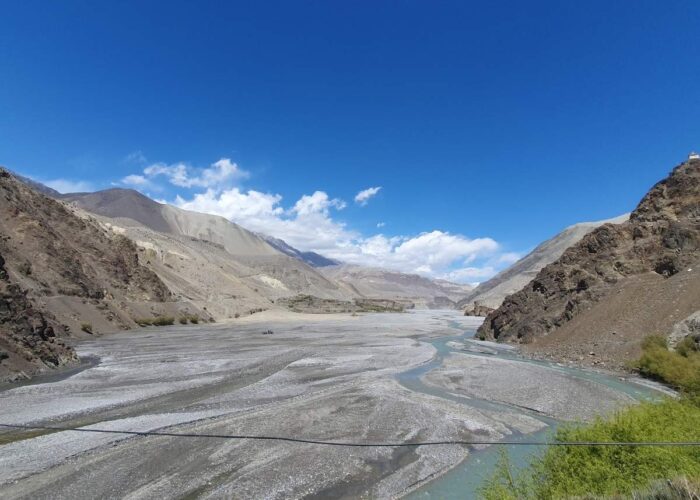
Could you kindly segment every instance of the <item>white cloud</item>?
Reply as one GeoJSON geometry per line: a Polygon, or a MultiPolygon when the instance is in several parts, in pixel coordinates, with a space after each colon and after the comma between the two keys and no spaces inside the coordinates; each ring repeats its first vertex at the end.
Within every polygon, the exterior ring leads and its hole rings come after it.
{"type": "Polygon", "coordinates": [[[471,283],[480,281],[491,277],[497,273],[496,269],[490,266],[486,266],[482,267],[466,267],[454,270],[446,273],[439,277],[450,281],[461,283],[471,283]]]}
{"type": "Polygon", "coordinates": [[[55,180],[44,181],[43,184],[63,194],[67,193],[90,192],[95,190],[94,186],[90,182],[84,181],[74,181],[66,179],[53,179],[55,180]]]}
{"type": "Polygon", "coordinates": [[[124,159],[124,162],[127,163],[146,164],[147,160],[144,154],[140,150],[129,153],[124,159]]]}
{"type": "MultiPolygon", "coordinates": [[[[498,243],[490,238],[473,238],[438,230],[429,231],[414,235],[386,236],[382,234],[364,235],[350,228],[343,222],[336,219],[336,213],[347,206],[343,200],[330,197],[325,191],[316,191],[302,196],[292,204],[282,205],[282,195],[243,189],[230,183],[248,177],[248,173],[225,157],[206,168],[193,168],[184,163],[154,163],[145,168],[142,173],[129,175],[120,180],[122,184],[156,190],[163,189],[155,181],[164,177],[171,185],[187,189],[201,188],[198,193],[177,195],[173,204],[185,209],[220,215],[250,230],[280,238],[302,251],[315,251],[333,259],[353,264],[391,269],[433,277],[440,277],[460,282],[471,282],[491,276],[504,264],[512,261],[517,256],[501,252],[498,243]]],[[[376,186],[358,192],[353,200],[363,206],[383,188],[376,186]]],[[[378,222],[377,228],[385,227],[385,222],[378,222]]]]}
{"type": "Polygon", "coordinates": [[[142,175],[133,174],[125,177],[120,181],[123,184],[140,187],[150,186],[152,182],[142,175]]]}
{"type": "Polygon", "coordinates": [[[168,164],[160,163],[156,163],[146,167],[143,171],[144,177],[150,180],[160,176],[164,176],[170,184],[180,187],[187,188],[199,187],[202,188],[220,188],[231,182],[247,178],[249,174],[248,172],[239,168],[237,164],[232,162],[227,158],[222,158],[207,168],[193,168],[184,163],[168,164]]]}
{"type": "Polygon", "coordinates": [[[381,234],[366,236],[350,229],[342,222],[333,219],[333,210],[340,210],[345,206],[342,201],[330,198],[326,192],[319,191],[303,196],[289,209],[281,207],[282,197],[277,194],[264,193],[253,190],[243,191],[235,187],[221,192],[211,189],[195,195],[189,200],[177,197],[175,204],[185,209],[221,215],[251,230],[281,238],[291,245],[303,251],[316,251],[328,257],[349,263],[392,269],[435,277],[444,277],[453,281],[468,282],[494,274],[496,270],[490,266],[478,267],[474,262],[483,259],[493,259],[499,251],[499,245],[491,238],[479,238],[473,239],[437,230],[410,236],[387,237],[381,234]]]}
{"type": "Polygon", "coordinates": [[[498,257],[497,262],[500,264],[504,264],[509,265],[514,263],[518,261],[521,257],[520,253],[513,252],[509,252],[503,254],[498,257]]]}
{"type": "Polygon", "coordinates": [[[373,197],[382,189],[380,185],[377,187],[370,187],[359,192],[357,194],[354,199],[354,201],[364,207],[372,197],[373,197]]]}
{"type": "Polygon", "coordinates": [[[311,195],[303,195],[297,202],[291,210],[301,216],[303,216],[315,213],[319,213],[328,214],[330,208],[334,208],[341,210],[346,207],[346,203],[339,199],[330,199],[326,193],[321,191],[316,191],[311,195]]]}

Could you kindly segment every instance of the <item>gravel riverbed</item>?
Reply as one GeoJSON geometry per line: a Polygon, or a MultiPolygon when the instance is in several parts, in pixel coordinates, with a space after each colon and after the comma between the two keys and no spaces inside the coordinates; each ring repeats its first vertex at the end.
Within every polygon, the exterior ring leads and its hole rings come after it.
{"type": "MultiPolygon", "coordinates": [[[[521,366],[509,361],[453,353],[425,376],[425,383],[459,395],[505,403],[496,410],[405,387],[396,376],[432,361],[437,353],[430,340],[460,333],[479,324],[452,311],[418,311],[409,313],[314,318],[261,318],[255,322],[144,329],[95,339],[76,346],[81,356],[99,358],[99,362],[64,379],[0,391],[0,424],[65,426],[128,431],[162,431],[185,434],[267,435],[331,441],[374,442],[409,442],[421,440],[498,440],[515,433],[540,431],[546,424],[536,418],[536,412],[568,419],[588,407],[582,418],[631,402],[630,398],[605,386],[541,368],[521,366]]],[[[464,460],[471,451],[462,445],[391,448],[349,448],[275,441],[43,431],[3,430],[0,439],[0,498],[17,498],[355,498],[396,498],[434,479],[464,460]]]]}

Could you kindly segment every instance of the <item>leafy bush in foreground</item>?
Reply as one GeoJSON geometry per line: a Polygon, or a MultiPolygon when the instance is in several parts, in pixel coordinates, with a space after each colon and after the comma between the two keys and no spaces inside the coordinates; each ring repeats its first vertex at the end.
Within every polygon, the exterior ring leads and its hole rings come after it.
{"type": "MultiPolygon", "coordinates": [[[[634,498],[694,498],[683,493],[662,493],[658,481],[684,477],[687,489],[695,489],[700,481],[700,447],[655,447],[551,446],[529,467],[514,478],[506,456],[503,457],[495,473],[482,490],[482,497],[488,500],[521,499],[593,498],[598,496],[635,494],[634,498]]],[[[660,402],[647,402],[625,409],[606,419],[599,419],[589,425],[564,427],[558,431],[555,439],[560,442],[569,441],[588,441],[651,442],[655,441],[700,442],[700,352],[695,339],[688,337],[678,345],[676,351],[669,351],[665,337],[653,336],[644,340],[642,356],[633,365],[642,375],[664,382],[678,389],[682,395],[681,400],[667,399],[660,402]]],[[[672,489],[670,483],[665,486],[672,489]]]]}
{"type": "MultiPolygon", "coordinates": [[[[645,487],[657,480],[686,476],[692,478],[700,478],[700,447],[655,447],[551,446],[533,464],[514,478],[506,459],[502,459],[496,472],[482,490],[482,497],[488,500],[505,499],[545,499],[568,498],[573,496],[627,494],[645,487]]],[[[646,402],[623,410],[608,419],[599,419],[591,424],[577,427],[571,426],[560,429],[555,437],[557,441],[698,441],[700,437],[700,408],[688,400],[667,399],[659,403],[646,402]]]]}
{"type": "Polygon", "coordinates": [[[643,343],[643,354],[632,366],[644,376],[661,381],[670,385],[682,392],[686,396],[700,401],[700,353],[697,349],[697,345],[691,337],[686,337],[677,347],[675,352],[669,350],[665,338],[660,336],[649,336],[643,343]]]}

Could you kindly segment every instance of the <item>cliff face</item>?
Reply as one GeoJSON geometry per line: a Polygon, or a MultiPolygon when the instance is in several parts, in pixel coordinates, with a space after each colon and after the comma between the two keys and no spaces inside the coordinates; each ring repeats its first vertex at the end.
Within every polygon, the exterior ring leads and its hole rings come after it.
{"type": "MultiPolygon", "coordinates": [[[[678,314],[689,314],[700,307],[700,295],[692,296],[698,282],[697,266],[700,262],[700,161],[692,160],[676,167],[668,177],[655,185],[642,200],[626,222],[619,224],[606,224],[594,230],[569,249],[556,261],[543,268],[531,282],[518,292],[506,298],[500,308],[489,315],[477,334],[484,338],[530,343],[566,327],[575,338],[575,329],[568,324],[578,319],[578,331],[604,328],[602,319],[611,322],[635,311],[665,311],[669,305],[677,302],[678,314]],[[614,296],[628,296],[626,304],[621,304],[619,310],[603,309],[616,301],[614,296]],[[599,313],[596,322],[596,307],[599,313]]],[[[664,328],[663,317],[644,325],[637,325],[636,339],[641,340],[646,334],[655,333],[650,328],[664,328]]],[[[611,334],[607,332],[590,332],[585,335],[611,334]]],[[[558,340],[576,342],[576,338],[562,339],[561,334],[558,340]]],[[[635,318],[630,317],[630,324],[635,323],[635,318]]]]}
{"type": "Polygon", "coordinates": [[[0,348],[0,379],[7,378],[9,373],[23,371],[26,375],[76,360],[73,351],[60,341],[61,337],[89,334],[81,329],[81,323],[91,323],[90,331],[106,331],[127,328],[134,325],[133,319],[170,306],[171,294],[156,274],[140,263],[136,246],[129,239],[111,234],[94,221],[76,215],[62,203],[46,196],[25,185],[6,171],[0,169],[0,348]]]}

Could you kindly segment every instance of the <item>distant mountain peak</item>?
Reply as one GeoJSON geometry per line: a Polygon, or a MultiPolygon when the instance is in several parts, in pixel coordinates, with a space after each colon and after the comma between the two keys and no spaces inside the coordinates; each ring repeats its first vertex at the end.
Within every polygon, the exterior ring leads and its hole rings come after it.
{"type": "Polygon", "coordinates": [[[298,259],[314,267],[326,267],[340,264],[340,262],[326,257],[315,252],[309,251],[301,251],[293,247],[283,240],[261,233],[256,233],[259,237],[263,239],[274,248],[285,254],[298,259]]]}

